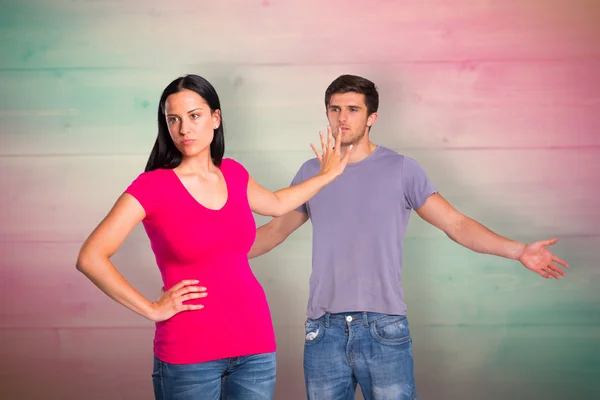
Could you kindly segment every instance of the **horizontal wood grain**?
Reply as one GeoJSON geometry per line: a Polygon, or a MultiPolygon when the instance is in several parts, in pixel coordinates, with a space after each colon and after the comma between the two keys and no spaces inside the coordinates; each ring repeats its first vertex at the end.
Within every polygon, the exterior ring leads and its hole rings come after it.
{"type": "MultiPolygon", "coordinates": [[[[597,262],[593,249],[600,244],[599,238],[574,238],[561,238],[550,250],[570,264],[566,277],[560,280],[546,280],[524,268],[519,262],[471,252],[445,238],[424,240],[417,238],[406,240],[402,281],[408,307],[408,315],[418,324],[437,326],[509,326],[514,327],[563,325],[568,326],[600,326],[600,297],[593,288],[600,283],[600,274],[594,266],[597,262]]],[[[539,238],[528,237],[519,239],[530,242],[539,238]]]]}
{"type": "MultiPolygon", "coordinates": [[[[403,153],[418,160],[443,195],[461,211],[504,234],[543,235],[598,235],[600,212],[597,207],[597,186],[600,181],[599,150],[593,149],[563,150],[520,150],[501,150],[479,151],[460,150],[452,151],[408,151],[403,153]]],[[[0,193],[0,242],[74,241],[82,242],[95,226],[106,214],[131,181],[142,171],[146,161],[146,156],[76,156],[72,157],[0,157],[0,169],[12,171],[0,177],[0,183],[3,189],[0,193]]],[[[305,153],[295,152],[276,153],[268,152],[229,152],[225,155],[241,161],[257,181],[272,190],[288,186],[297,170],[311,156],[310,150],[305,153]]],[[[437,236],[438,232],[413,216],[410,236],[437,236]]],[[[131,236],[137,240],[146,240],[144,231],[139,226],[131,236]]],[[[267,219],[261,218],[259,224],[267,219]]]]}
{"type": "MultiPolygon", "coordinates": [[[[139,0],[3,0],[0,9],[0,329],[0,399],[143,400],[153,398],[151,378],[154,325],[108,298],[74,267],[80,245],[127,186],[142,170],[155,139],[157,102],[164,87],[175,77],[188,73],[202,74],[214,84],[223,102],[227,155],[241,161],[257,181],[272,190],[287,186],[302,163],[313,156],[309,146],[326,126],[323,99],[325,89],[336,76],[347,72],[371,78],[379,87],[381,104],[371,139],[418,160],[440,191],[457,208],[500,234],[522,241],[559,237],[553,251],[572,265],[563,280],[545,280],[513,261],[467,251],[413,214],[404,244],[402,283],[408,308],[419,397],[424,399],[551,400],[600,399],[600,257],[600,190],[600,3],[596,0],[545,1],[417,0],[325,1],[224,0],[213,2],[139,0]]],[[[305,313],[311,269],[312,226],[308,222],[273,251],[249,262],[268,298],[278,343],[276,400],[305,399],[302,363],[305,313]]],[[[156,298],[162,283],[145,233],[139,225],[112,259],[127,280],[150,300],[156,298]]],[[[259,226],[270,218],[255,216],[259,226]]]]}
{"type": "Polygon", "coordinates": [[[600,385],[595,377],[600,371],[594,360],[600,356],[600,349],[597,339],[599,332],[598,327],[519,327],[437,328],[412,325],[412,331],[417,384],[421,395],[426,398],[453,399],[457,398],[518,399],[542,398],[557,400],[568,398],[587,399],[596,398],[600,393],[600,385]]]}
{"type": "Polygon", "coordinates": [[[36,2],[33,9],[13,0],[7,4],[5,18],[0,19],[0,34],[11,39],[4,52],[0,68],[11,69],[73,67],[137,67],[174,65],[174,54],[178,65],[192,65],[203,61],[216,65],[234,65],[242,63],[283,64],[314,64],[385,63],[402,61],[488,59],[589,57],[599,55],[595,42],[600,32],[596,23],[600,8],[590,0],[548,3],[543,0],[504,3],[467,0],[456,1],[451,4],[441,0],[422,2],[415,0],[396,3],[383,0],[349,6],[341,0],[324,3],[315,0],[301,3],[264,1],[260,2],[226,1],[211,5],[210,12],[190,0],[166,7],[159,1],[117,3],[113,1],[81,2],[62,1],[49,3],[36,2]],[[349,27],[360,27],[361,34],[348,37],[345,33],[349,27]]]}
{"type": "Polygon", "coordinates": [[[153,333],[151,329],[91,329],[78,331],[50,329],[29,330],[0,329],[1,347],[4,361],[0,367],[0,397],[4,399],[29,399],[33,400],[55,398],[68,400],[89,399],[145,399],[152,398],[152,337],[153,333]],[[51,356],[47,355],[48,351],[54,352],[51,356]]]}
{"type": "MultiPolygon", "coordinates": [[[[600,146],[600,95],[595,88],[600,86],[600,60],[587,62],[572,60],[548,64],[534,62],[492,63],[462,62],[445,64],[401,65],[373,70],[371,66],[325,67],[247,67],[224,73],[219,67],[201,67],[186,71],[205,75],[217,88],[222,101],[228,150],[237,151],[296,151],[308,148],[308,144],[316,140],[318,131],[326,128],[323,98],[327,85],[342,72],[356,73],[374,79],[380,90],[379,118],[372,132],[373,139],[391,147],[419,149],[445,148],[524,148],[600,146]]],[[[0,100],[0,121],[3,133],[0,137],[0,155],[148,154],[156,137],[156,117],[157,101],[164,86],[182,72],[148,68],[137,71],[62,71],[0,72],[0,84],[9,95],[0,100]]]]}
{"type": "MultiPolygon", "coordinates": [[[[600,332],[598,327],[478,327],[428,327],[411,324],[416,377],[421,398],[457,398],[516,399],[539,398],[558,400],[566,398],[591,399],[600,394],[600,386],[596,378],[600,371],[595,361],[600,353],[597,338],[600,332]]],[[[148,399],[153,395],[150,376],[152,365],[152,331],[143,329],[104,329],[21,331],[0,329],[4,363],[0,368],[0,394],[1,398],[46,399],[50,396],[67,400],[90,399],[148,399]],[[45,343],[61,350],[51,360],[39,351],[30,351],[40,348],[45,343]],[[59,348],[51,341],[40,340],[45,336],[61,339],[59,348]]],[[[303,326],[277,328],[278,354],[277,385],[275,399],[304,399],[301,357],[304,333],[303,326]]]]}
{"type": "MultiPolygon", "coordinates": [[[[7,276],[0,284],[6,297],[10,298],[16,295],[14,287],[29,293],[35,293],[35,296],[28,296],[4,309],[1,314],[5,319],[1,325],[5,327],[92,327],[119,326],[152,327],[153,323],[125,308],[109,298],[97,288],[74,267],[81,243],[60,244],[12,245],[5,243],[1,246],[4,255],[1,267],[7,276]]],[[[150,246],[143,242],[132,244],[127,242],[123,245],[113,261],[125,278],[146,297],[152,301],[158,298],[162,284],[150,246]]]]}
{"type": "MultiPolygon", "coordinates": [[[[446,238],[437,238],[412,238],[405,241],[403,284],[411,320],[417,325],[438,326],[600,326],[600,298],[596,289],[600,282],[600,272],[595,267],[598,238],[562,238],[551,250],[571,264],[565,279],[548,281],[523,268],[518,262],[470,252],[446,238]]],[[[0,243],[0,252],[3,256],[0,272],[4,278],[0,283],[0,290],[9,306],[0,311],[0,328],[86,328],[153,327],[152,323],[121,306],[106,296],[74,268],[80,243],[0,243]]],[[[299,326],[303,324],[308,296],[308,284],[311,271],[311,242],[294,233],[286,242],[266,255],[251,260],[252,270],[266,291],[275,326],[299,326]]],[[[151,301],[157,298],[162,284],[152,252],[147,243],[127,241],[111,260],[130,283],[151,301]]]]}

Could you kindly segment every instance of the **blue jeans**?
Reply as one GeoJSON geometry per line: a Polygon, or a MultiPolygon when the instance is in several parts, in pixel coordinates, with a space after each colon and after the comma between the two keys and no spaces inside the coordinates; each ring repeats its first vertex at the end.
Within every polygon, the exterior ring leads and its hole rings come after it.
{"type": "Polygon", "coordinates": [[[304,370],[307,395],[309,400],[354,400],[356,387],[359,384],[365,400],[413,400],[417,398],[416,394],[413,364],[412,344],[407,317],[366,312],[327,314],[316,320],[308,319],[305,326],[304,370]]]}
{"type": "Polygon", "coordinates": [[[267,353],[192,364],[172,364],[161,361],[155,356],[152,376],[155,396],[155,400],[195,400],[199,399],[214,400],[269,400],[273,399],[276,376],[276,360],[275,353],[267,353]]]}

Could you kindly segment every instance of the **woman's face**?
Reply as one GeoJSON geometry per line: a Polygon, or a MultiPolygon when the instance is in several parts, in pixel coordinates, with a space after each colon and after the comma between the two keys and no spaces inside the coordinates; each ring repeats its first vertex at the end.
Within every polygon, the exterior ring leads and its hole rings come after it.
{"type": "Polygon", "coordinates": [[[183,157],[194,157],[207,152],[210,159],[210,145],[214,136],[214,130],[218,127],[221,122],[219,110],[212,111],[204,99],[195,92],[191,90],[184,89],[169,96],[168,96],[165,102],[165,116],[170,135],[177,149],[182,153],[183,157]]]}

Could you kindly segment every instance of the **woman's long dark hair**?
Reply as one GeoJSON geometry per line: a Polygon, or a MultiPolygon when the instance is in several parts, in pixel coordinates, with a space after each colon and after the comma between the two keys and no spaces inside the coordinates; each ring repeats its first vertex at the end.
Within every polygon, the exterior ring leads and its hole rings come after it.
{"type": "Polygon", "coordinates": [[[145,170],[146,172],[161,168],[166,169],[172,169],[178,166],[182,160],[182,154],[176,147],[169,133],[164,110],[166,100],[170,95],[185,89],[194,91],[204,99],[212,111],[221,110],[221,121],[217,129],[214,130],[214,136],[210,146],[210,152],[213,163],[217,166],[221,165],[222,160],[224,153],[224,138],[223,117],[219,98],[217,93],[212,84],[202,77],[195,75],[188,75],[176,79],[169,84],[163,91],[158,107],[158,135],[146,165],[145,170]]]}

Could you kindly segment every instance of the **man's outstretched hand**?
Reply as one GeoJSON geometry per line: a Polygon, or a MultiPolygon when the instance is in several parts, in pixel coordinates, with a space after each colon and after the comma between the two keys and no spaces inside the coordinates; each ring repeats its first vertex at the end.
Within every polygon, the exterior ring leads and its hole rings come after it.
{"type": "Polygon", "coordinates": [[[557,243],[558,239],[554,238],[555,239],[534,242],[525,246],[518,259],[525,267],[547,279],[555,278],[557,280],[566,275],[566,273],[558,264],[562,265],[565,268],[569,268],[569,265],[564,261],[550,252],[546,247],[557,243]]]}

